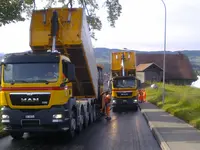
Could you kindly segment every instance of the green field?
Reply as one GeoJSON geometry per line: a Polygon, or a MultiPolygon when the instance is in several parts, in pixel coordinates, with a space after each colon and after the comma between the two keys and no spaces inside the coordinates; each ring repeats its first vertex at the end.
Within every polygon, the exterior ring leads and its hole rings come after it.
{"type": "Polygon", "coordinates": [[[0,131],[1,133],[3,129],[3,125],[1,124],[0,124],[0,131]]]}
{"type": "Polygon", "coordinates": [[[192,125],[197,128],[200,129],[200,94],[199,89],[190,87],[188,86],[180,86],[170,85],[166,85],[166,92],[165,103],[166,104],[162,105],[162,84],[158,84],[159,88],[157,89],[147,88],[147,100],[175,116],[183,120],[184,120],[192,125]]]}

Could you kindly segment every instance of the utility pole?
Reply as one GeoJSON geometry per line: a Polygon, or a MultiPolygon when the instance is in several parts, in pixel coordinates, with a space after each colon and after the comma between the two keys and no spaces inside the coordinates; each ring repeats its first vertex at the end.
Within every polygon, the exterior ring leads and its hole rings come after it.
{"type": "Polygon", "coordinates": [[[165,0],[161,0],[164,6],[165,11],[165,15],[164,28],[164,54],[163,58],[164,56],[163,61],[163,86],[162,101],[163,105],[165,102],[165,74],[166,70],[165,72],[166,68],[166,31],[167,17],[167,10],[166,5],[164,1],[165,0]]]}

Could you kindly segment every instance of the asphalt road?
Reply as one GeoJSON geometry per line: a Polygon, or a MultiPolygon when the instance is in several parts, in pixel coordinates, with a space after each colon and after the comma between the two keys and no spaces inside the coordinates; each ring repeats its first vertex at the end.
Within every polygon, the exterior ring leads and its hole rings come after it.
{"type": "Polygon", "coordinates": [[[112,120],[108,122],[102,118],[102,120],[92,124],[89,128],[85,129],[82,133],[69,142],[66,138],[60,139],[58,134],[54,135],[41,135],[33,136],[25,135],[23,139],[19,141],[15,141],[10,137],[6,137],[0,140],[0,150],[160,150],[160,149],[140,111],[136,112],[118,113],[112,113],[112,120]]]}

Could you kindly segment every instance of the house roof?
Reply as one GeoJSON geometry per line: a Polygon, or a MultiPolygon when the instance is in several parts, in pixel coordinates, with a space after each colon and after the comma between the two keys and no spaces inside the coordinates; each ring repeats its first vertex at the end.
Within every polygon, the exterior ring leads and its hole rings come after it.
{"type": "MultiPolygon", "coordinates": [[[[196,75],[195,75],[190,62],[187,56],[184,55],[179,53],[180,54],[166,54],[166,79],[196,79],[196,75]]],[[[136,56],[136,65],[143,64],[148,64],[153,62],[159,66],[161,69],[163,65],[163,54],[151,54],[137,53],[136,56]]]]}
{"type": "Polygon", "coordinates": [[[154,65],[158,67],[159,69],[164,70],[156,64],[154,63],[146,63],[144,64],[140,64],[136,67],[136,71],[140,72],[145,70],[151,66],[154,65]]]}

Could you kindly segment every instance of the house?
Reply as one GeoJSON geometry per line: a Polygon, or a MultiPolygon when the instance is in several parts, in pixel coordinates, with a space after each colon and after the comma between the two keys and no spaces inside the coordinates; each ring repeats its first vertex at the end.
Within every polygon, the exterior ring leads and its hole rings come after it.
{"type": "MultiPolygon", "coordinates": [[[[187,56],[183,55],[185,54],[177,53],[179,54],[166,54],[166,71],[165,78],[167,83],[182,84],[190,84],[194,81],[197,80],[197,77],[195,73],[192,68],[192,66],[187,56]]],[[[163,67],[163,54],[155,54],[141,53],[137,53],[136,56],[136,60],[137,70],[139,74],[142,72],[149,72],[145,74],[145,79],[151,81],[151,78],[155,77],[159,82],[160,78],[162,82],[162,76],[161,74],[159,78],[158,75],[158,70],[161,70],[163,67]],[[152,70],[156,71],[154,72],[156,73],[152,73],[152,70]],[[151,72],[149,70],[150,68],[151,72]]]]}
{"type": "Polygon", "coordinates": [[[154,63],[148,63],[144,64],[139,64],[136,68],[137,73],[137,77],[141,80],[141,83],[144,83],[146,81],[156,82],[160,82],[162,79],[162,75],[163,69],[156,64],[154,63]]]}

